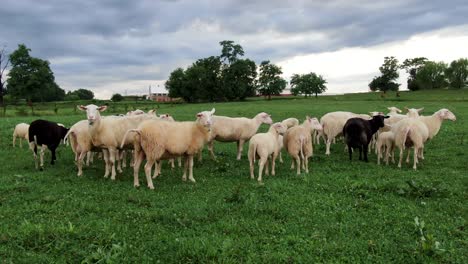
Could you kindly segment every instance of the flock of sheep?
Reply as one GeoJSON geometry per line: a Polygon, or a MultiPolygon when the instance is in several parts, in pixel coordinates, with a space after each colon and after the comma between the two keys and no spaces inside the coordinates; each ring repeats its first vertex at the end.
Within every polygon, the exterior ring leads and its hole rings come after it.
{"type": "MultiPolygon", "coordinates": [[[[195,121],[177,122],[168,114],[157,116],[154,111],[145,113],[139,109],[120,116],[101,116],[101,112],[106,110],[107,106],[81,105],[77,108],[86,112],[87,119],[78,122],[68,129],[60,124],[43,120],[37,120],[28,125],[23,123],[16,126],[13,135],[13,146],[17,137],[28,140],[30,148],[33,151],[37,169],[38,165],[37,147],[41,145],[40,154],[40,166],[42,170],[44,152],[47,147],[52,151],[51,165],[55,162],[55,150],[62,140],[71,145],[78,171],[78,176],[82,176],[84,160],[87,156],[87,166],[92,161],[94,152],[102,153],[105,164],[105,177],[111,176],[112,181],[116,176],[116,166],[118,172],[122,173],[122,167],[126,167],[126,152],[133,151],[131,165],[134,171],[134,186],[139,187],[139,170],[142,162],[146,159],[144,170],[148,187],[154,189],[152,180],[161,173],[161,160],[169,160],[174,168],[174,159],[178,157],[179,167],[183,157],[184,167],[182,179],[194,182],[193,171],[194,156],[198,155],[198,160],[202,160],[202,150],[206,144],[213,159],[214,158],[213,141],[228,142],[237,142],[237,160],[241,159],[244,142],[249,141],[248,157],[250,166],[250,177],[254,179],[254,164],[257,159],[259,164],[258,181],[262,181],[262,173],[269,174],[269,163],[271,163],[271,174],[275,175],[275,162],[278,156],[282,164],[281,152],[283,147],[293,160],[290,169],[296,168],[298,174],[303,170],[308,174],[308,160],[313,154],[313,142],[319,145],[322,138],[326,144],[326,155],[330,155],[330,147],[341,134],[348,147],[350,160],[354,149],[359,149],[360,160],[363,151],[366,162],[368,150],[375,149],[378,165],[383,157],[388,165],[390,157],[394,161],[394,150],[397,146],[401,152],[398,167],[401,167],[404,149],[414,148],[414,162],[413,166],[415,170],[420,159],[424,159],[424,144],[438,133],[443,120],[456,120],[455,115],[447,109],[442,109],[429,116],[420,116],[421,109],[408,109],[404,116],[401,110],[391,106],[387,115],[381,112],[372,112],[368,115],[341,111],[328,113],[320,119],[307,117],[301,125],[297,118],[290,118],[274,124],[270,115],[263,112],[252,118],[218,116],[214,115],[215,109],[198,113],[195,121]],[[256,133],[262,124],[271,125],[267,133],[256,133]],[[154,165],[154,175],[150,174],[154,165]]],[[[409,164],[409,150],[407,160],[409,164]]]]}

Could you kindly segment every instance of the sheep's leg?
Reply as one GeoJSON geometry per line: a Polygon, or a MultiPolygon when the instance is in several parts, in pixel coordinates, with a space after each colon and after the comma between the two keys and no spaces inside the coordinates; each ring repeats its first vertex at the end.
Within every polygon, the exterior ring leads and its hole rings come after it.
{"type": "Polygon", "coordinates": [[[424,160],[424,147],[423,147],[418,151],[419,157],[420,158],[423,160],[424,160]]]}
{"type": "Polygon", "coordinates": [[[279,162],[282,163],[283,163],[282,154],[281,150],[279,153],[279,162]]]}
{"type": "Polygon", "coordinates": [[[308,173],[309,173],[308,164],[308,157],[306,156],[305,155],[302,161],[304,168],[305,172],[308,173]]]}
{"type": "Polygon", "coordinates": [[[416,147],[414,147],[414,155],[413,159],[414,157],[413,168],[415,170],[417,170],[418,156],[418,148],[416,147]]]}
{"type": "Polygon", "coordinates": [[[29,142],[29,146],[33,153],[33,155],[35,163],[35,169],[38,169],[38,162],[37,151],[34,150],[35,144],[34,142],[29,142]]]}
{"type": "Polygon", "coordinates": [[[187,156],[185,156],[184,167],[183,173],[182,180],[185,181],[187,180],[187,176],[186,176],[189,164],[189,162],[187,156]]]}
{"type": "Polygon", "coordinates": [[[86,155],[88,154],[88,158],[89,156],[89,152],[84,152],[84,151],[80,153],[78,157],[77,162],[78,171],[77,176],[81,177],[83,173],[82,169],[83,161],[86,155]]]}
{"type": "Polygon", "coordinates": [[[359,160],[362,160],[362,153],[363,151],[362,146],[359,146],[359,160]]]}
{"type": "MultiPolygon", "coordinates": [[[[86,166],[90,166],[90,161],[92,157],[92,153],[93,152],[89,151],[85,153],[86,158],[87,158],[86,162],[86,166]]],[[[78,156],[77,161],[79,158],[78,156]]],[[[81,153],[80,154],[81,156],[81,153]]]]}
{"type": "Polygon", "coordinates": [[[269,168],[270,159],[267,155],[267,157],[264,168],[265,170],[265,175],[270,175],[269,168]]]}
{"type": "Polygon", "coordinates": [[[147,179],[147,184],[149,189],[154,189],[153,183],[151,177],[151,170],[153,166],[154,162],[155,163],[154,159],[147,159],[147,161],[144,167],[145,171],[146,181],[147,179]]]}
{"type": "Polygon", "coordinates": [[[263,169],[265,165],[266,161],[267,163],[267,158],[261,157],[259,161],[259,175],[257,180],[259,181],[257,182],[262,182],[262,175],[263,169]]]}
{"type": "Polygon", "coordinates": [[[103,149],[102,151],[104,162],[105,160],[105,171],[104,178],[108,178],[111,169],[109,159],[110,159],[109,156],[110,156],[109,151],[108,149],[103,149]]]}
{"type": "Polygon", "coordinates": [[[237,160],[240,160],[241,158],[242,153],[243,149],[243,146],[245,142],[245,140],[241,139],[237,142],[238,146],[238,149],[237,160]]]}
{"type": "Polygon", "coordinates": [[[394,147],[392,147],[390,148],[390,152],[392,159],[392,163],[395,163],[394,155],[395,157],[394,151],[394,147]]]}
{"type": "Polygon", "coordinates": [[[348,145],[349,160],[351,161],[352,159],[352,150],[351,146],[348,145]]]}
{"type": "Polygon", "coordinates": [[[410,149],[408,149],[406,161],[407,164],[409,164],[410,160],[410,149]]]}
{"type": "Polygon", "coordinates": [[[364,161],[367,162],[368,162],[368,146],[364,145],[363,149],[364,155],[364,161]]]}
{"type": "Polygon", "coordinates": [[[377,155],[377,164],[380,165],[380,160],[382,157],[382,147],[380,146],[376,146],[375,150],[377,155]]]}
{"type": "Polygon", "coordinates": [[[113,148],[109,148],[109,164],[111,168],[111,180],[115,180],[116,178],[116,170],[115,166],[116,156],[116,151],[118,156],[118,154],[117,150],[113,148]]]}
{"type": "Polygon", "coordinates": [[[275,176],[275,161],[277,157],[277,154],[273,153],[272,159],[271,162],[272,163],[271,166],[271,175],[274,176],[275,176]]]}
{"type": "Polygon", "coordinates": [[[300,162],[301,164],[301,160],[299,155],[297,155],[293,158],[296,160],[297,170],[297,175],[300,175],[301,166],[300,162]]]}
{"type": "Polygon", "coordinates": [[[117,170],[119,173],[123,173],[122,167],[122,163],[121,154],[123,150],[120,150],[116,149],[115,152],[115,158],[117,162],[117,170]]]}
{"type": "Polygon", "coordinates": [[[179,168],[182,167],[181,157],[179,155],[178,160],[178,166],[179,168]]]}
{"type": "Polygon", "coordinates": [[[291,162],[291,166],[290,169],[292,170],[296,167],[294,166],[295,164],[294,158],[291,162]]]}
{"type": "Polygon", "coordinates": [[[402,148],[400,148],[400,154],[399,159],[398,168],[401,168],[401,165],[404,153],[404,149],[402,148]]]}
{"type": "Polygon", "coordinates": [[[324,154],[329,155],[330,155],[330,147],[332,140],[331,138],[327,137],[326,144],[326,153],[324,154]]]}
{"type": "Polygon", "coordinates": [[[174,169],[175,167],[175,163],[174,159],[170,159],[169,163],[171,164],[171,169],[174,169]]]}
{"type": "Polygon", "coordinates": [[[195,183],[196,182],[193,176],[193,155],[189,155],[187,158],[189,161],[189,179],[190,181],[195,183]]]}
{"type": "Polygon", "coordinates": [[[135,160],[135,150],[132,150],[132,153],[130,162],[129,166],[132,167],[134,166],[135,160]]]}
{"type": "Polygon", "coordinates": [[[42,170],[44,166],[44,157],[45,151],[47,147],[46,145],[42,145],[41,147],[40,154],[40,170],[42,170]]]}
{"type": "MultiPolygon", "coordinates": [[[[249,163],[250,175],[251,179],[254,179],[254,157],[249,157],[249,163]]],[[[256,155],[255,153],[254,155],[256,155]]]]}
{"type": "Polygon", "coordinates": [[[127,166],[127,162],[126,164],[127,158],[126,159],[127,155],[127,151],[125,150],[124,149],[121,153],[120,160],[121,158],[122,168],[126,168],[127,166]]]}
{"type": "Polygon", "coordinates": [[[154,179],[158,177],[160,174],[160,170],[162,165],[162,161],[161,160],[156,162],[155,163],[155,168],[154,173],[152,178],[154,179]]]}
{"type": "MultiPolygon", "coordinates": [[[[208,143],[208,149],[210,153],[213,160],[217,159],[216,158],[216,157],[214,153],[214,140],[213,140],[209,142],[208,143]]],[[[200,150],[200,154],[201,156],[201,152],[200,150]]],[[[199,160],[201,160],[200,158],[199,156],[199,160]]]]}
{"type": "MultiPolygon", "coordinates": [[[[139,170],[142,162],[144,158],[144,153],[141,149],[140,151],[135,151],[133,156],[135,157],[134,160],[134,167],[133,165],[134,173],[134,187],[139,187],[139,170]]],[[[149,186],[149,183],[148,184],[149,186]]]]}

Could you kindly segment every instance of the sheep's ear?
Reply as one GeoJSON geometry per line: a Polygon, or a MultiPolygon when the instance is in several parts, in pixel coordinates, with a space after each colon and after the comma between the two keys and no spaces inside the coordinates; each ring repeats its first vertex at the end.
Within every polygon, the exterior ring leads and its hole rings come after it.
{"type": "Polygon", "coordinates": [[[81,105],[77,105],[77,108],[82,111],[86,111],[87,110],[86,106],[81,105]]]}
{"type": "Polygon", "coordinates": [[[104,105],[97,108],[97,110],[101,112],[106,110],[108,108],[106,107],[108,106],[104,105]]]}
{"type": "Polygon", "coordinates": [[[211,112],[209,112],[213,115],[215,112],[215,108],[212,108],[211,112]]]}
{"type": "Polygon", "coordinates": [[[417,112],[420,113],[424,110],[424,107],[417,109],[417,112]]]}
{"type": "Polygon", "coordinates": [[[401,113],[403,111],[401,110],[397,108],[398,109],[396,109],[398,113],[401,113]]]}
{"type": "Polygon", "coordinates": [[[387,108],[390,112],[392,109],[391,107],[387,107],[387,108]]]}
{"type": "Polygon", "coordinates": [[[385,119],[390,118],[390,116],[386,115],[388,116],[384,116],[385,119]]]}

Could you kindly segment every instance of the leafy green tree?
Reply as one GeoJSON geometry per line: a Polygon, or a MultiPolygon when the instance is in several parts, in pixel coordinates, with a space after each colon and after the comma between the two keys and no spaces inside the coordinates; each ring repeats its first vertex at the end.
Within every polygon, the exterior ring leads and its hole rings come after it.
{"type": "Polygon", "coordinates": [[[258,90],[261,95],[268,97],[268,100],[270,100],[272,95],[279,95],[286,87],[287,83],[288,82],[281,77],[282,71],[280,67],[276,65],[270,63],[270,61],[263,61],[260,65],[260,73],[258,83],[258,90]]]}
{"type": "Polygon", "coordinates": [[[429,61],[416,73],[416,80],[422,89],[437,89],[442,88],[447,86],[447,80],[446,82],[445,72],[447,69],[447,64],[443,62],[437,62],[429,61]]]}
{"type": "Polygon", "coordinates": [[[79,98],[81,100],[92,100],[94,97],[94,93],[91,91],[87,89],[79,89],[72,92],[72,93],[76,94],[79,98]]]}
{"type": "Polygon", "coordinates": [[[257,75],[256,66],[255,62],[249,59],[238,59],[223,69],[222,76],[223,89],[225,93],[228,100],[233,100],[238,99],[242,100],[249,96],[254,96],[256,87],[255,82],[257,75]]]}
{"type": "Polygon", "coordinates": [[[0,51],[0,106],[3,106],[4,104],[4,98],[3,98],[6,93],[6,78],[4,78],[4,74],[6,70],[9,65],[9,59],[7,55],[6,56],[5,48],[2,48],[0,51]]]}
{"type": "Polygon", "coordinates": [[[218,57],[213,56],[206,58],[197,60],[192,66],[187,69],[186,74],[186,78],[188,87],[193,95],[195,101],[196,100],[211,101],[209,102],[225,100],[225,93],[220,85],[221,67],[221,62],[218,57]]]}
{"type": "Polygon", "coordinates": [[[180,68],[178,68],[172,72],[171,73],[168,79],[165,84],[165,88],[168,90],[169,94],[170,97],[175,98],[180,97],[184,98],[183,94],[184,94],[183,90],[185,85],[185,74],[184,69],[180,68]]]}
{"type": "Polygon", "coordinates": [[[228,64],[230,64],[234,62],[238,59],[238,56],[244,56],[244,52],[243,48],[239,44],[235,44],[234,41],[228,40],[224,40],[219,43],[222,47],[221,53],[220,57],[223,62],[228,62],[228,64]]]}
{"type": "Polygon", "coordinates": [[[406,59],[400,66],[400,68],[405,70],[409,75],[407,81],[407,85],[408,89],[412,91],[419,90],[421,89],[420,84],[416,79],[417,74],[419,70],[423,67],[428,60],[427,58],[423,57],[416,57],[418,58],[406,59]]]}
{"type": "Polygon", "coordinates": [[[291,88],[291,92],[295,95],[302,94],[306,97],[309,95],[315,94],[316,97],[327,89],[325,84],[327,83],[325,79],[320,75],[315,74],[317,73],[310,72],[312,73],[302,75],[296,74],[293,75],[290,82],[291,88]]]}
{"type": "Polygon", "coordinates": [[[111,100],[114,102],[119,102],[124,100],[124,98],[121,94],[117,93],[116,93],[112,95],[111,100]]]}
{"type": "Polygon", "coordinates": [[[379,69],[380,73],[381,71],[381,76],[376,76],[369,84],[369,88],[373,91],[377,91],[377,90],[381,91],[385,93],[388,91],[398,91],[400,84],[395,82],[399,75],[398,71],[399,67],[398,65],[398,61],[395,57],[391,56],[392,57],[385,57],[383,65],[379,69]]]}
{"type": "Polygon", "coordinates": [[[14,51],[10,56],[10,60],[12,67],[9,76],[7,88],[13,97],[18,98],[24,98],[30,101],[47,101],[62,100],[65,96],[65,91],[58,86],[55,82],[55,78],[50,68],[49,62],[29,55],[30,50],[24,44],[20,44],[17,50],[14,51]]]}
{"type": "Polygon", "coordinates": [[[468,83],[468,59],[466,58],[462,58],[457,60],[452,61],[450,65],[447,69],[446,72],[446,76],[448,80],[450,87],[458,89],[465,87],[468,83]]]}

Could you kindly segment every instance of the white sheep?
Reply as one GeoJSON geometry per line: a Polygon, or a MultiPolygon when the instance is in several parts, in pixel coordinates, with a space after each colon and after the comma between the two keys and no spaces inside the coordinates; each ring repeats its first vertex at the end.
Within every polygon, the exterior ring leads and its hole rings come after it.
{"type": "Polygon", "coordinates": [[[377,158],[378,156],[377,162],[380,166],[380,160],[383,156],[383,153],[385,153],[385,159],[384,159],[387,165],[388,165],[389,161],[389,157],[391,157],[394,164],[394,159],[395,137],[393,132],[389,131],[385,132],[380,133],[377,139],[376,144],[377,158]]]}
{"type": "MultiPolygon", "coordinates": [[[[115,180],[116,173],[115,166],[115,161],[120,159],[119,158],[118,148],[125,134],[128,130],[136,128],[142,121],[150,119],[158,119],[153,115],[141,114],[132,116],[118,117],[110,117],[102,118],[100,112],[105,111],[108,106],[97,106],[92,104],[85,106],[81,105],[77,107],[82,111],[86,111],[87,115],[88,125],[89,132],[92,140],[93,146],[103,149],[104,159],[106,164],[104,177],[108,177],[111,171],[111,179],[115,180]]],[[[133,145],[132,139],[127,139],[122,146],[129,147],[133,145]]]]}
{"type": "MultiPolygon", "coordinates": [[[[296,118],[288,118],[284,120],[281,123],[287,127],[287,129],[299,125],[299,120],[296,118]]],[[[283,163],[282,155],[283,143],[283,135],[279,135],[278,139],[279,151],[279,162],[282,163],[283,163]]],[[[314,135],[316,132],[317,131],[314,131],[314,135]]]]}
{"type": "MultiPolygon", "coordinates": [[[[424,143],[427,141],[429,134],[427,126],[421,121],[417,118],[407,118],[400,121],[392,126],[391,130],[394,134],[395,138],[395,145],[399,148],[400,152],[399,162],[398,167],[401,168],[403,153],[406,148],[414,147],[414,158],[413,169],[416,170],[417,169],[418,157],[420,151],[423,151],[424,147],[424,143]]],[[[409,151],[408,153],[407,162],[409,162],[409,151]]]]}
{"type": "Polygon", "coordinates": [[[301,160],[302,162],[302,166],[306,173],[309,173],[308,166],[308,158],[312,156],[313,154],[312,138],[311,135],[314,130],[322,130],[323,128],[319,122],[317,118],[311,118],[307,116],[303,124],[298,126],[293,127],[287,130],[283,137],[284,142],[283,143],[286,150],[291,156],[294,159],[291,164],[291,169],[295,168],[294,167],[294,161],[295,159],[297,166],[297,174],[300,174],[301,160]]]}
{"type": "Polygon", "coordinates": [[[275,161],[280,151],[279,144],[278,140],[280,135],[282,135],[287,131],[287,126],[282,123],[277,122],[271,125],[267,133],[257,133],[250,139],[248,152],[248,156],[250,168],[250,173],[251,179],[254,179],[254,164],[257,157],[259,158],[259,172],[258,181],[261,182],[262,180],[262,174],[264,166],[266,165],[265,174],[268,175],[269,173],[268,165],[269,159],[271,162],[271,171],[272,175],[275,175],[275,161]]]}
{"type": "Polygon", "coordinates": [[[16,138],[18,137],[19,139],[19,144],[22,149],[22,139],[25,139],[28,143],[29,141],[28,133],[29,125],[25,123],[20,123],[16,125],[13,134],[13,147],[15,147],[16,138]]]}
{"type": "MultiPolygon", "coordinates": [[[[215,158],[213,147],[213,141],[215,140],[223,142],[237,142],[238,149],[237,158],[240,161],[244,143],[252,137],[257,131],[262,123],[267,124],[271,124],[272,120],[270,115],[264,112],[258,114],[253,118],[251,119],[243,117],[237,117],[237,118],[222,116],[213,116],[213,123],[212,127],[211,136],[212,137],[208,143],[208,148],[210,152],[213,159],[215,158]]],[[[201,151],[199,154],[199,160],[201,160],[201,151]]]]}
{"type": "Polygon", "coordinates": [[[320,136],[324,137],[326,141],[326,155],[330,155],[330,146],[337,136],[342,134],[343,127],[348,119],[355,117],[359,117],[368,120],[371,118],[369,115],[363,114],[356,114],[351,112],[339,111],[331,112],[326,114],[320,119],[320,123],[323,128],[322,132],[319,132],[320,136]]]}
{"type": "MultiPolygon", "coordinates": [[[[151,169],[154,163],[160,160],[183,156],[185,157],[184,173],[182,179],[186,181],[188,171],[190,181],[195,182],[193,175],[193,156],[200,151],[209,140],[211,135],[212,117],[215,111],[214,107],[211,111],[204,111],[197,114],[197,120],[194,122],[165,122],[153,120],[149,120],[141,123],[137,129],[132,129],[126,132],[134,132],[138,134],[134,138],[134,149],[136,156],[134,167],[134,186],[139,187],[138,173],[142,160],[146,156],[147,162],[144,167],[148,186],[150,189],[154,189],[151,177],[151,169]]],[[[121,143],[125,144],[126,136],[121,143]]]]}
{"type": "Polygon", "coordinates": [[[391,107],[387,107],[387,108],[390,112],[386,115],[390,116],[393,115],[398,115],[396,114],[402,113],[402,109],[401,111],[399,108],[392,106],[391,107]]]}

